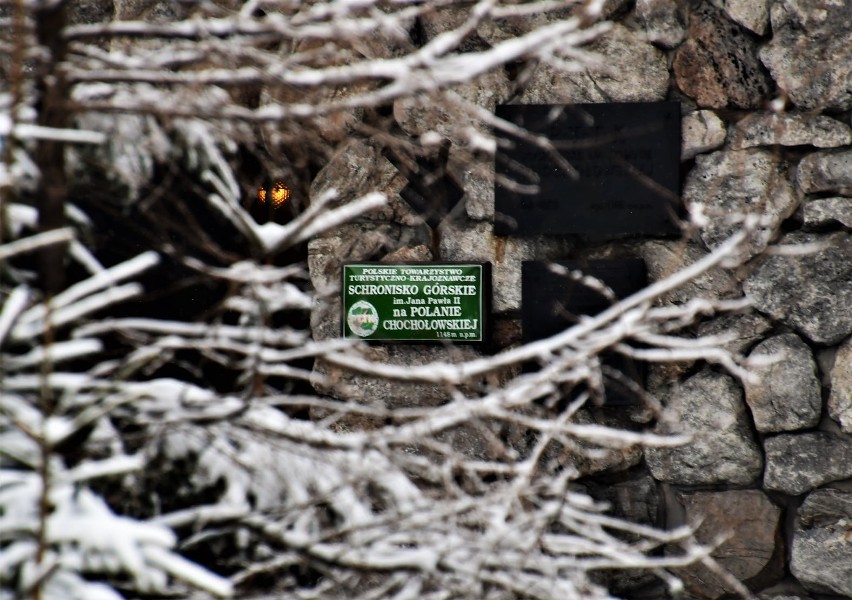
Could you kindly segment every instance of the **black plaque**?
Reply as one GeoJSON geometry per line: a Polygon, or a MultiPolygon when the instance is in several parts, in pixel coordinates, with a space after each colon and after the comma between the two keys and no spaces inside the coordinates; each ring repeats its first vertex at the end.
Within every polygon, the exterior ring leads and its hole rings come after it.
{"type": "MultiPolygon", "coordinates": [[[[552,336],[576,324],[582,315],[594,316],[612,305],[611,299],[569,274],[578,272],[585,276],[595,278],[608,287],[615,298],[620,300],[647,286],[647,270],[643,259],[618,259],[612,260],[569,261],[524,261],[522,267],[522,335],[525,343],[552,336]],[[556,272],[550,265],[557,265],[565,269],[563,273],[556,272]]],[[[603,356],[603,366],[613,373],[617,372],[640,386],[644,386],[645,376],[644,364],[630,359],[618,353],[608,353],[603,356]]],[[[624,382],[612,377],[607,377],[605,387],[607,405],[635,404],[638,399],[624,382]]]]}
{"type": "Polygon", "coordinates": [[[495,232],[499,235],[564,234],[599,239],[642,234],[665,235],[678,234],[679,184],[681,130],[680,105],[675,102],[617,103],[568,105],[502,105],[497,107],[497,116],[521,127],[534,136],[547,137],[559,154],[554,154],[526,139],[501,132],[496,158],[495,211],[495,232]],[[506,178],[520,185],[505,185],[506,178]]]}

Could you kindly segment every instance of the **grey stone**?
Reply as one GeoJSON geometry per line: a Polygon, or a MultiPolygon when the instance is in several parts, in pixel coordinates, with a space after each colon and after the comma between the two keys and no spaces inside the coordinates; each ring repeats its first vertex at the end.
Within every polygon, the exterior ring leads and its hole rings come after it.
{"type": "Polygon", "coordinates": [[[398,194],[408,182],[381,153],[380,149],[362,140],[352,139],[344,144],[331,158],[315,177],[311,184],[310,196],[315,201],[331,191],[336,192],[336,198],[332,205],[339,205],[356,199],[370,192],[379,191],[387,195],[388,201],[384,206],[360,217],[376,221],[394,221],[404,225],[420,225],[423,221],[422,217],[416,214],[398,194]]]}
{"type": "Polygon", "coordinates": [[[769,24],[769,8],[771,0],[711,0],[714,5],[724,10],[727,15],[733,20],[753,32],[759,35],[764,35],[767,31],[769,24]]]}
{"type": "Polygon", "coordinates": [[[804,201],[802,207],[803,223],[805,227],[810,227],[817,228],[831,225],[838,223],[848,228],[852,228],[852,198],[848,197],[832,197],[830,198],[823,198],[809,199],[804,201]]]}
{"type": "Polygon", "coordinates": [[[103,23],[111,21],[113,17],[114,7],[114,2],[105,2],[102,0],[76,0],[69,2],[68,9],[68,19],[71,24],[84,24],[103,23]]]}
{"type": "MultiPolygon", "coordinates": [[[[604,473],[623,472],[641,463],[642,451],[638,446],[632,446],[621,448],[606,448],[594,443],[578,440],[569,447],[555,441],[546,448],[544,455],[546,460],[554,461],[560,465],[569,465],[577,470],[581,477],[604,473]]],[[[578,424],[591,425],[599,425],[615,428],[623,428],[628,425],[621,415],[607,415],[597,414],[593,411],[580,409],[572,420],[578,424]]]]}
{"type": "Polygon", "coordinates": [[[792,573],[805,588],[816,593],[838,594],[844,597],[852,597],[852,513],[852,494],[829,489],[815,491],[807,497],[798,512],[793,536],[790,568],[792,573]]]}
{"type": "Polygon", "coordinates": [[[822,0],[776,0],[771,9],[770,14],[773,35],[768,44],[761,49],[760,57],[771,73],[773,78],[799,108],[810,111],[818,111],[826,109],[849,109],[852,105],[852,5],[844,1],[822,0]]]}
{"type": "Polygon", "coordinates": [[[493,160],[486,163],[470,163],[461,171],[465,194],[464,199],[466,213],[472,220],[493,220],[495,209],[494,174],[493,160]]]}
{"type": "Polygon", "coordinates": [[[752,256],[762,251],[777,232],[782,222],[795,211],[797,200],[793,187],[786,177],[784,167],[775,154],[763,149],[720,151],[696,157],[696,165],[688,174],[683,193],[687,205],[703,204],[711,222],[700,232],[701,238],[709,248],[715,247],[743,226],[735,221],[746,215],[758,215],[767,220],[765,224],[756,228],[750,236],[746,250],[752,256]]]}
{"type": "Polygon", "coordinates": [[[487,128],[475,114],[476,108],[483,108],[492,114],[497,104],[507,101],[510,93],[510,83],[504,70],[495,70],[482,75],[472,82],[452,87],[447,91],[404,97],[394,102],[393,110],[394,118],[406,133],[417,137],[428,132],[436,132],[450,140],[455,147],[470,147],[478,143],[478,138],[471,136],[471,127],[482,135],[486,135],[487,128]],[[460,127],[459,123],[467,123],[470,127],[460,127]]]}
{"type": "Polygon", "coordinates": [[[527,80],[515,101],[522,104],[566,104],[586,102],[631,102],[663,100],[668,90],[669,78],[666,57],[661,51],[620,25],[616,25],[612,31],[590,43],[587,49],[600,56],[602,66],[593,67],[588,72],[574,73],[561,71],[545,64],[538,65],[527,80]]]}
{"type": "Polygon", "coordinates": [[[734,107],[739,108],[755,108],[763,103],[770,89],[768,80],[757,57],[757,44],[750,33],[725,17],[723,13],[710,5],[706,4],[691,12],[687,40],[678,48],[672,65],[678,87],[701,107],[714,108],[734,107]]]}
{"type": "Polygon", "coordinates": [[[706,336],[715,336],[730,337],[730,340],[719,345],[731,353],[744,353],[763,337],[765,333],[771,329],[771,322],[757,312],[748,312],[723,315],[700,325],[698,331],[699,335],[706,336]]]}
{"type": "MultiPolygon", "coordinates": [[[[650,281],[659,281],[692,264],[708,254],[706,250],[695,244],[684,241],[647,240],[630,246],[634,253],[645,260],[650,281]]],[[[661,302],[681,303],[697,297],[713,299],[718,299],[737,295],[738,283],[731,273],[721,268],[709,270],[682,286],[669,292],[661,298],[661,302]]]]}
{"type": "Polygon", "coordinates": [[[642,27],[646,37],[650,41],[661,45],[667,48],[673,48],[682,42],[686,34],[686,28],[681,9],[674,0],[636,0],[635,15],[638,22],[642,27]]]}
{"type": "Polygon", "coordinates": [[[852,239],[852,234],[840,233],[824,235],[792,233],[781,239],[780,243],[786,245],[821,243],[821,250],[794,255],[774,254],[767,257],[745,282],[744,291],[757,309],[792,326],[812,341],[822,344],[835,344],[852,334],[852,239]]]}
{"type": "Polygon", "coordinates": [[[672,391],[668,404],[679,408],[684,432],[692,435],[692,440],[683,446],[672,448],[651,448],[646,451],[646,459],[653,476],[658,480],[677,485],[709,485],[720,484],[743,485],[750,483],[760,475],[763,461],[760,450],[752,437],[741,389],[730,376],[705,370],[693,376],[672,391]]]}
{"type": "MultiPolygon", "coordinates": [[[[781,511],[765,494],[757,490],[741,490],[737,491],[703,492],[680,494],[678,500],[683,505],[687,523],[699,525],[694,537],[698,543],[711,546],[717,543],[721,535],[725,540],[711,551],[711,555],[721,566],[740,581],[749,580],[773,566],[778,579],[783,573],[783,565],[775,548],[781,511]]],[[[688,567],[674,571],[684,581],[687,591],[697,598],[716,598],[734,591],[724,579],[697,561],[688,567]]]]}
{"type": "MultiPolygon", "coordinates": [[[[370,375],[332,364],[323,359],[317,359],[314,368],[314,388],[321,393],[381,408],[421,407],[438,405],[451,399],[451,392],[445,385],[398,381],[383,377],[370,375]]],[[[455,346],[451,348],[442,346],[374,345],[362,348],[361,353],[365,359],[384,365],[421,366],[436,362],[460,362],[482,357],[474,346],[455,346]]]]}
{"type": "Polygon", "coordinates": [[[731,131],[730,138],[731,147],[735,149],[774,145],[791,146],[808,145],[820,148],[832,148],[852,144],[852,132],[847,125],[840,121],[823,115],[783,113],[753,113],[740,120],[731,131]]]}
{"type": "Polygon", "coordinates": [[[852,477],[852,439],[820,431],[815,432],[794,434],[782,434],[764,439],[764,447],[766,455],[766,469],[764,475],[764,489],[777,491],[792,495],[798,495],[830,482],[852,477]]]}
{"type": "Polygon", "coordinates": [[[809,596],[794,594],[796,595],[783,593],[781,594],[767,593],[763,593],[758,596],[759,600],[814,600],[809,596]]]}
{"type": "MultiPolygon", "coordinates": [[[[539,12],[534,14],[523,14],[496,19],[489,18],[483,19],[477,24],[476,34],[492,46],[507,40],[525,35],[538,29],[570,18],[578,13],[581,19],[585,17],[587,5],[577,4],[572,6],[569,2],[566,7],[558,9],[539,12]]],[[[606,19],[609,15],[621,10],[630,0],[604,0],[600,4],[600,18],[606,19]]],[[[466,13],[470,14],[469,9],[465,9],[466,13]]]]}
{"type": "Polygon", "coordinates": [[[765,366],[756,366],[750,370],[761,378],[757,383],[745,382],[745,396],[752,413],[756,428],[759,432],[775,432],[796,430],[816,426],[819,421],[822,406],[821,387],[816,375],[816,367],[811,349],[794,332],[770,338],[757,345],[751,353],[750,358],[778,356],[778,361],[765,366]]]}
{"type": "Polygon", "coordinates": [[[192,9],[188,4],[159,0],[113,0],[115,19],[124,21],[133,20],[143,20],[150,23],[171,23],[187,17],[192,9]]]}
{"type": "Polygon", "coordinates": [[[447,226],[441,229],[440,255],[442,260],[477,261],[488,261],[492,263],[493,292],[493,308],[496,313],[519,309],[521,301],[521,263],[525,260],[557,258],[566,254],[571,248],[571,242],[567,239],[552,237],[523,238],[494,236],[492,223],[478,222],[469,227],[447,226]]]}
{"type": "Polygon", "coordinates": [[[721,146],[725,141],[727,133],[724,122],[712,110],[698,110],[684,116],[682,120],[682,145],[681,160],[688,160],[699,154],[713,150],[721,146]]]}
{"type": "Polygon", "coordinates": [[[643,472],[638,474],[627,474],[625,480],[610,484],[606,484],[590,482],[588,486],[592,496],[597,500],[609,503],[611,507],[609,513],[632,522],[650,526],[657,525],[661,501],[656,482],[648,475],[643,472]]]}
{"type": "Polygon", "coordinates": [[[847,433],[852,433],[852,337],[840,346],[835,357],[834,365],[831,370],[831,385],[828,403],[828,410],[831,417],[840,424],[843,431],[847,433]]]}
{"type": "Polygon", "coordinates": [[[852,196],[852,150],[837,152],[815,152],[805,157],[800,161],[796,173],[796,180],[801,190],[806,193],[823,192],[837,192],[843,195],[852,196]]]}

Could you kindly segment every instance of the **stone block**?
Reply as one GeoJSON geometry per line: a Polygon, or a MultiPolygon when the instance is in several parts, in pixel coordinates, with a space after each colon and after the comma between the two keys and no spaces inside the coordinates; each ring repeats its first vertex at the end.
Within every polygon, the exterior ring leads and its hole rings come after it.
{"type": "MultiPolygon", "coordinates": [[[[678,499],[683,507],[687,523],[699,525],[694,536],[698,543],[709,545],[716,544],[721,536],[724,541],[712,550],[711,555],[721,566],[740,581],[745,581],[760,575],[762,579],[777,580],[783,575],[783,554],[775,546],[780,542],[779,527],[781,511],[766,495],[757,490],[733,490],[717,492],[700,492],[680,494],[678,499]]],[[[674,572],[683,579],[687,590],[695,598],[717,598],[735,591],[716,573],[698,563],[674,572]]]]}
{"type": "Polygon", "coordinates": [[[791,495],[799,495],[827,483],[852,477],[852,438],[819,431],[818,432],[795,434],[782,434],[764,439],[764,447],[766,455],[766,468],[763,481],[765,489],[782,492],[791,495]]]}
{"type": "Polygon", "coordinates": [[[776,254],[767,257],[748,278],[744,285],[745,292],[758,310],[786,323],[817,343],[829,345],[838,343],[852,333],[852,234],[842,233],[824,235],[793,233],[782,238],[780,243],[784,245],[817,244],[817,249],[806,253],[776,254]]]}
{"type": "Polygon", "coordinates": [[[835,595],[846,598],[852,597],[852,494],[831,489],[815,490],[807,497],[798,512],[793,536],[790,569],[792,573],[805,588],[815,593],[835,595]]]}
{"type": "Polygon", "coordinates": [[[760,474],[763,464],[762,454],[751,433],[751,428],[740,388],[730,376],[705,369],[672,390],[668,402],[669,408],[679,408],[684,433],[692,434],[692,440],[683,446],[671,448],[653,448],[646,450],[646,459],[653,476],[658,480],[677,485],[711,485],[720,484],[743,485],[753,482],[760,474]]]}
{"type": "Polygon", "coordinates": [[[809,347],[794,332],[770,338],[757,345],[751,353],[749,358],[762,358],[777,357],[778,361],[765,366],[752,368],[752,372],[761,378],[757,383],[745,382],[745,398],[750,408],[757,430],[761,432],[776,432],[803,429],[815,426],[819,422],[822,404],[820,383],[817,378],[814,357],[809,347]]]}

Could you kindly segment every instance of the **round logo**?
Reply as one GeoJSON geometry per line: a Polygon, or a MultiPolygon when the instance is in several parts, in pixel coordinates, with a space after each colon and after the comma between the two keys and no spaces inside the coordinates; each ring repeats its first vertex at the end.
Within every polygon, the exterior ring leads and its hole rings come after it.
{"type": "Polygon", "coordinates": [[[374,306],[369,302],[362,300],[352,305],[349,310],[347,316],[347,323],[352,332],[360,337],[367,337],[374,333],[378,328],[379,324],[379,316],[374,306]]]}

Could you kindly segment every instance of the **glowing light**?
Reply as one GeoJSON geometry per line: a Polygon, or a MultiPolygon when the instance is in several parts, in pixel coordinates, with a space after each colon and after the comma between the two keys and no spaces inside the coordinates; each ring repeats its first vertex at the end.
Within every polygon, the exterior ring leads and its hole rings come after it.
{"type": "Polygon", "coordinates": [[[278,207],[284,203],[289,198],[290,194],[290,190],[284,184],[280,182],[276,182],[272,188],[271,193],[272,201],[275,207],[278,207]]]}
{"type": "Polygon", "coordinates": [[[262,204],[266,203],[268,196],[275,208],[279,208],[287,201],[291,194],[290,190],[286,185],[279,181],[272,186],[268,193],[264,187],[260,187],[257,192],[257,200],[262,204]]]}

